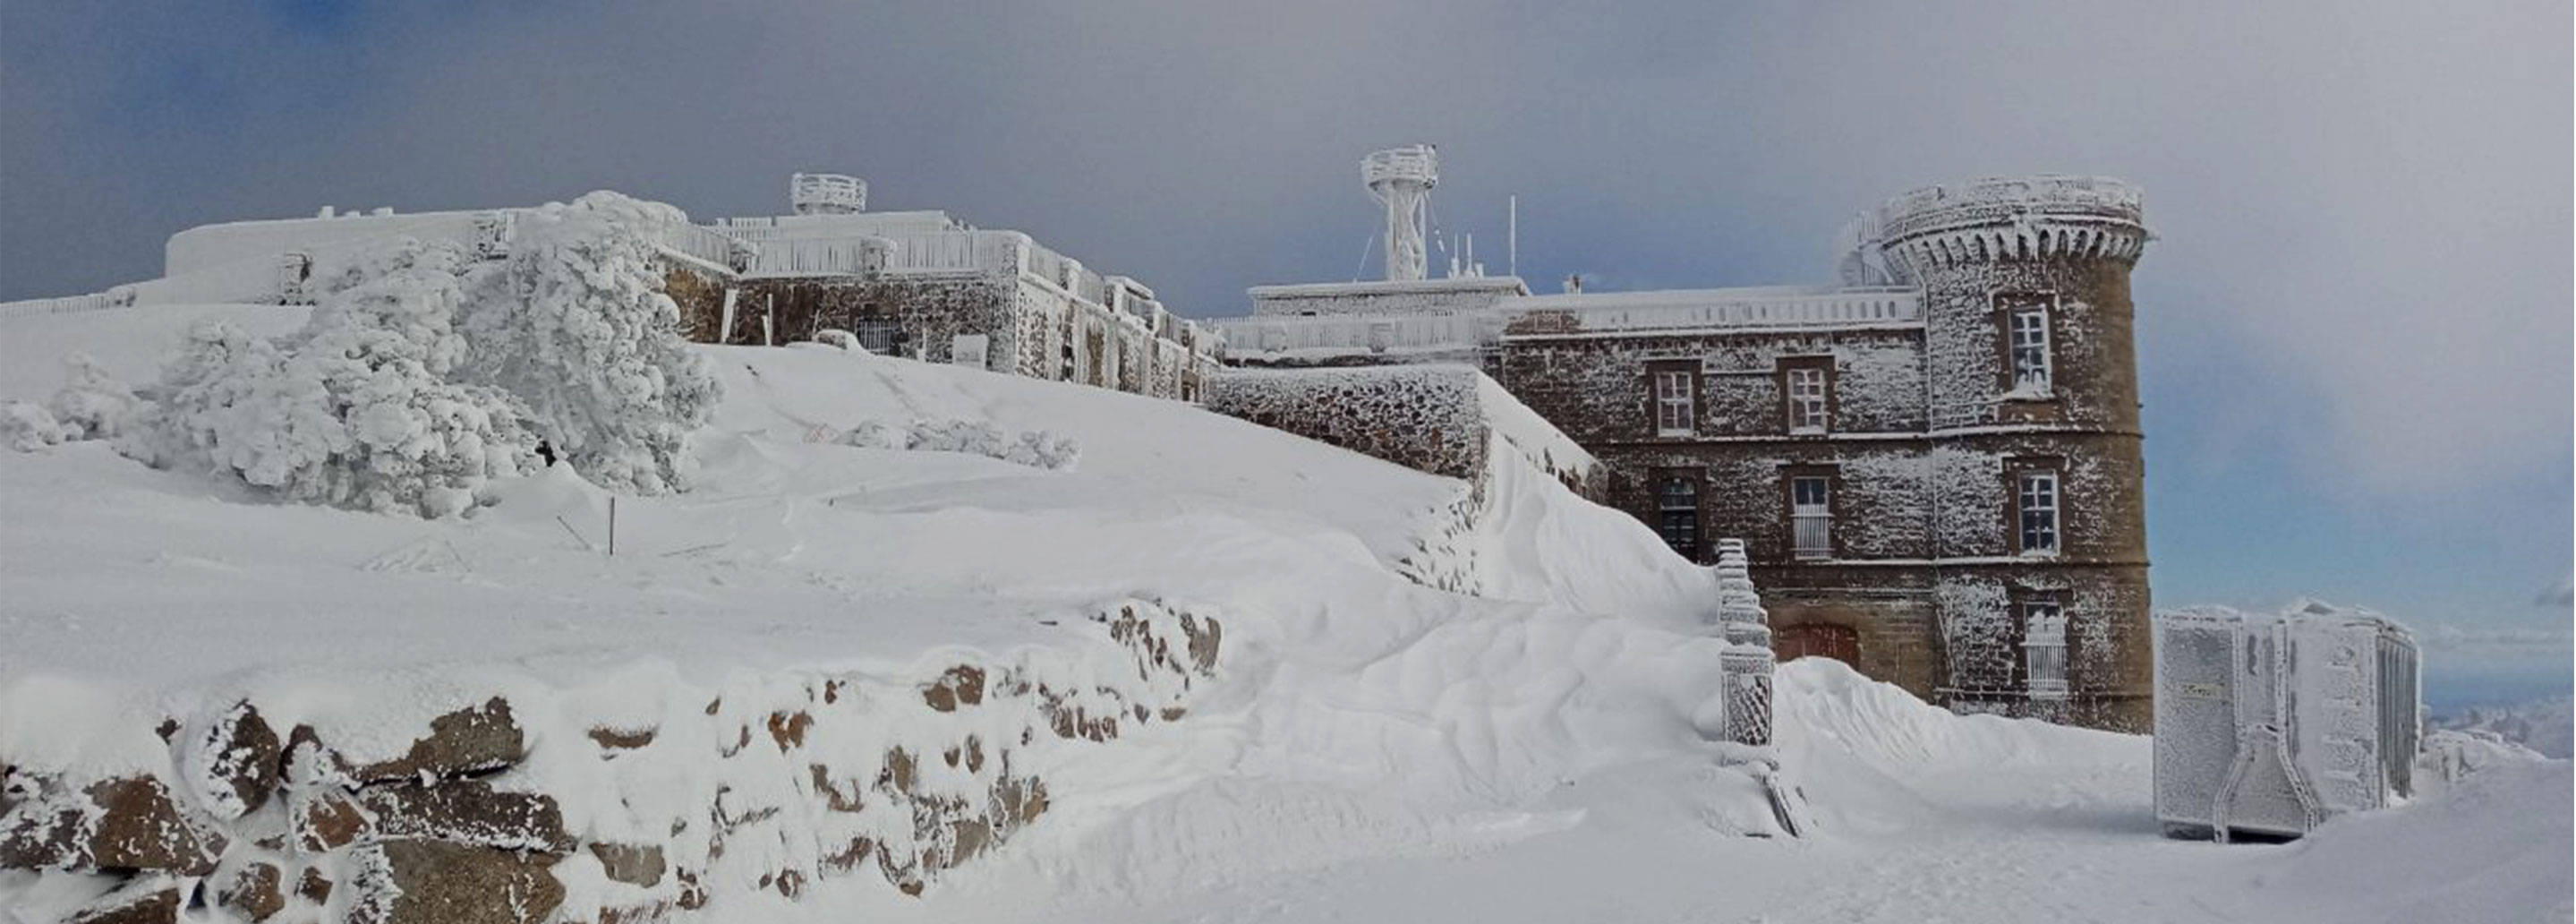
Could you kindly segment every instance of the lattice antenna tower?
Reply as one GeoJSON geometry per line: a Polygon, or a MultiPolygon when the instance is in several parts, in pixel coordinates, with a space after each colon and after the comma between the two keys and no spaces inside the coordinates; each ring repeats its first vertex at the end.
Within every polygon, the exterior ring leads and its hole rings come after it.
{"type": "Polygon", "coordinates": [[[1419,144],[1376,151],[1362,161],[1363,181],[1373,197],[1386,208],[1385,248],[1387,281],[1422,280],[1426,275],[1427,253],[1425,241],[1429,192],[1438,180],[1436,146],[1419,144]]]}

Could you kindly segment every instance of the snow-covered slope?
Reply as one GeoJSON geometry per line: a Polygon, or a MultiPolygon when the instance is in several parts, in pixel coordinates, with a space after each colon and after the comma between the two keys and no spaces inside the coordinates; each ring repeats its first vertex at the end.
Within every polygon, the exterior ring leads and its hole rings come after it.
{"type": "MultiPolygon", "coordinates": [[[[707,819],[688,796],[713,792],[729,848],[670,846],[669,864],[711,894],[695,915],[710,920],[1287,920],[2236,921],[2567,920],[2568,764],[2509,763],[2396,811],[2339,820],[2300,845],[2228,846],[2162,840],[2149,810],[2147,739],[1944,712],[1825,660],[1783,665],[1775,698],[1780,758],[1813,807],[1817,829],[1799,841],[1774,837],[1752,781],[1720,763],[1715,641],[1698,626],[1713,583],[1628,517],[1589,504],[1502,451],[1482,491],[1181,405],[1090,389],[808,347],[709,349],[728,388],[685,496],[617,499],[616,556],[607,556],[609,496],[561,469],[506,483],[475,517],[435,521],[268,503],[210,477],[145,469],[92,442],[0,459],[0,761],[30,773],[149,774],[203,791],[194,741],[246,699],[280,729],[309,724],[353,759],[397,756],[430,719],[497,694],[517,705],[528,753],[490,785],[560,796],[564,834],[590,844],[651,838],[672,818],[707,819]],[[890,886],[918,869],[790,885],[776,871],[826,869],[853,834],[956,861],[959,818],[896,811],[1019,789],[1044,780],[1044,815],[913,899],[890,886]],[[1214,664],[1151,670],[1143,653],[1202,631],[1214,664]],[[1406,578],[1429,555],[1483,594],[1440,592],[1406,578]],[[1091,740],[1103,701],[1140,709],[1106,741],[1091,740]],[[968,740],[993,743],[990,767],[933,757],[968,740]],[[838,810],[840,778],[868,788],[863,811],[838,810]],[[977,706],[958,691],[959,666],[977,666],[977,706]],[[182,759],[152,730],[173,717],[182,759]],[[1092,622],[1127,610],[1142,630],[1092,622]],[[1012,692],[1007,676],[1054,689],[1012,692]]],[[[0,319],[0,398],[43,399],[58,383],[60,353],[79,348],[138,385],[181,325],[214,314],[282,331],[300,320],[292,309],[204,306],[0,319]]],[[[603,862],[577,852],[554,868],[577,902],[671,901],[676,885],[616,885],[603,862]]],[[[0,909],[68,907],[107,885],[0,874],[0,909]]]]}
{"type": "MultiPolygon", "coordinates": [[[[1183,721],[1130,730],[1117,748],[1038,750],[1016,769],[1045,776],[1060,834],[1198,780],[1288,780],[1320,799],[1409,799],[1424,830],[1448,831],[1591,770],[1651,753],[1706,752],[1720,717],[1714,639],[1700,635],[1695,610],[1712,597],[1709,573],[1662,552],[1643,528],[1501,454],[1481,496],[1499,512],[1450,544],[1491,574],[1515,576],[1484,598],[1434,590],[1402,576],[1425,531],[1446,528],[1471,488],[1172,402],[820,348],[710,348],[727,388],[714,425],[698,435],[696,488],[686,496],[616,499],[612,557],[609,496],[560,468],[497,485],[493,504],[464,520],[431,521],[271,503],[210,475],[146,469],[93,442],[10,457],[0,471],[0,553],[9,589],[0,611],[13,643],[0,652],[0,754],[24,772],[82,777],[171,773],[169,749],[149,731],[167,715],[194,729],[245,698],[279,728],[309,724],[353,759],[395,756],[430,719],[506,693],[536,742],[516,784],[579,802],[559,749],[589,733],[593,704],[640,681],[724,700],[748,672],[902,689],[958,664],[1088,663],[1117,657],[1088,618],[1135,600],[1224,624],[1217,682],[1191,695],[1183,721]]],[[[27,371],[75,348],[142,385],[156,349],[196,316],[290,323],[289,311],[212,306],[8,319],[8,367],[27,371]]],[[[567,821],[633,829],[612,807],[566,804],[567,821]]],[[[42,400],[52,383],[20,370],[0,396],[42,400]]],[[[1092,685],[1130,698],[1162,695],[1102,679],[1092,685]]],[[[1330,845],[1348,830],[1326,826],[1312,835],[1330,845]]]]}

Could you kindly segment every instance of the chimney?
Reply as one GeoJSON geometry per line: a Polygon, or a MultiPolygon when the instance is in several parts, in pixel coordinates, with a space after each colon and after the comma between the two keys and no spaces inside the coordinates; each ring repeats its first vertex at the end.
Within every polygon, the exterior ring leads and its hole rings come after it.
{"type": "Polygon", "coordinates": [[[1583,281],[1580,274],[1572,274],[1564,277],[1563,290],[1566,294],[1581,294],[1583,290],[1583,281]]]}

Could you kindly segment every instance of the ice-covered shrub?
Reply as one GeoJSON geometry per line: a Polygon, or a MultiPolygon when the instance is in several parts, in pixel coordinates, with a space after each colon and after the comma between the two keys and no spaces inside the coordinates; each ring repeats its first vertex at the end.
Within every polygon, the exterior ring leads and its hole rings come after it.
{"type": "Polygon", "coordinates": [[[682,489],[686,478],[686,436],[710,417],[721,390],[707,358],[687,348],[675,303],[664,292],[654,244],[661,229],[686,222],[678,209],[598,191],[567,205],[552,205],[520,215],[510,258],[499,270],[480,277],[463,328],[473,348],[463,378],[502,387],[526,403],[532,424],[571,465],[596,484],[650,494],[682,489]]]}
{"type": "Polygon", "coordinates": [[[74,353],[65,357],[66,383],[55,395],[50,406],[51,415],[62,428],[64,439],[113,439],[121,433],[127,420],[135,414],[141,402],[130,388],[110,373],[92,357],[84,353],[74,353]]]}
{"type": "Polygon", "coordinates": [[[13,451],[30,452],[62,442],[64,438],[63,429],[45,408],[31,402],[20,400],[0,401],[0,442],[4,442],[13,451]]]}
{"type": "Polygon", "coordinates": [[[500,388],[450,380],[466,348],[453,324],[463,297],[460,253],[452,246],[405,241],[381,255],[368,276],[329,293],[302,331],[273,344],[219,323],[199,327],[164,374],[161,401],[126,445],[128,453],[156,465],[228,471],[284,499],[435,516],[450,515],[471,505],[473,489],[489,478],[516,474],[533,466],[536,438],[521,423],[527,411],[500,388]]]}

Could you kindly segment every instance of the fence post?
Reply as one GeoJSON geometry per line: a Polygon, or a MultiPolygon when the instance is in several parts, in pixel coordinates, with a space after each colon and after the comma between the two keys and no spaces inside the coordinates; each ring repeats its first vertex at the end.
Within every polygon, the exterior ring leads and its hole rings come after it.
{"type": "Polygon", "coordinates": [[[1766,612],[1749,577],[1749,564],[1742,539],[1720,539],[1717,567],[1719,590],[1719,626],[1722,636],[1733,648],[1721,655],[1720,668],[1727,697],[1725,739],[1743,745],[1762,746],[1770,744],[1772,719],[1771,697],[1775,662],[1766,612]]]}

